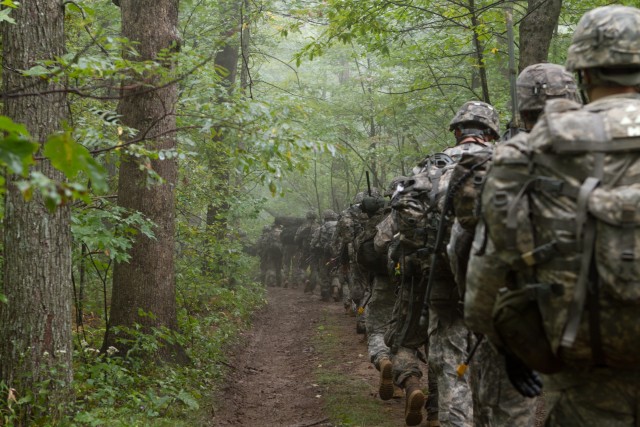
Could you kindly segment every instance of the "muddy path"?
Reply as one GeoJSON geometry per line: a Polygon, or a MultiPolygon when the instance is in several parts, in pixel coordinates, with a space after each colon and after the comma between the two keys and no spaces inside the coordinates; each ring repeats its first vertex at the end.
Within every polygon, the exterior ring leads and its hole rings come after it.
{"type": "Polygon", "coordinates": [[[211,426],[301,427],[351,425],[386,426],[404,426],[404,398],[382,402],[377,396],[378,374],[368,361],[366,342],[363,335],[356,335],[355,318],[345,315],[341,303],[321,302],[318,295],[305,294],[299,289],[269,288],[267,294],[268,304],[254,319],[253,327],[243,335],[241,344],[234,348],[229,358],[229,373],[216,400],[216,408],[211,426]],[[378,422],[349,422],[337,421],[329,405],[336,406],[336,398],[341,401],[337,404],[349,407],[349,400],[356,401],[361,398],[385,419],[378,422]],[[319,380],[319,373],[330,372],[336,379],[334,383],[328,385],[319,380]],[[331,340],[330,345],[323,345],[323,333],[331,340]]]}

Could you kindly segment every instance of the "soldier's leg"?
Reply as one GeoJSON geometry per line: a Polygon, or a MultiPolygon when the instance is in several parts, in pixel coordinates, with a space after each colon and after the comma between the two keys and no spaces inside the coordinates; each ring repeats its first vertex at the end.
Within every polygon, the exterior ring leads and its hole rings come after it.
{"type": "Polygon", "coordinates": [[[276,286],[281,288],[282,284],[282,261],[283,263],[282,253],[276,253],[278,254],[274,254],[273,263],[273,267],[275,271],[276,279],[276,286]]]}
{"type": "Polygon", "coordinates": [[[282,271],[283,279],[284,288],[288,287],[291,281],[291,277],[292,251],[292,245],[284,245],[283,252],[283,273],[282,271]]]}
{"type": "Polygon", "coordinates": [[[340,301],[342,297],[342,285],[340,280],[340,276],[335,269],[331,273],[331,296],[335,302],[340,301]]]}
{"type": "Polygon", "coordinates": [[[321,299],[324,301],[329,301],[330,297],[330,273],[329,268],[326,263],[326,259],[324,258],[320,260],[318,268],[318,279],[320,290],[321,299]]]}
{"type": "Polygon", "coordinates": [[[305,287],[305,293],[313,293],[314,290],[317,284],[318,278],[318,258],[314,255],[311,259],[309,264],[310,270],[309,278],[305,287]]]}
{"type": "Polygon", "coordinates": [[[394,288],[389,278],[382,276],[375,276],[373,281],[371,297],[366,308],[367,313],[365,322],[368,342],[368,353],[371,361],[380,373],[379,394],[382,400],[387,400],[393,397],[394,390],[393,383],[390,348],[384,343],[384,336],[390,322],[395,300],[394,288]],[[385,359],[390,363],[385,362],[381,364],[385,359]]]}
{"type": "Polygon", "coordinates": [[[430,326],[431,334],[429,340],[429,364],[437,378],[438,398],[438,417],[441,426],[469,427],[473,426],[473,408],[471,391],[467,374],[460,378],[457,373],[457,366],[463,362],[468,354],[470,333],[464,324],[462,317],[458,315],[444,321],[432,313],[430,320],[430,326]]]}
{"type": "Polygon", "coordinates": [[[434,371],[429,364],[428,369],[427,379],[428,385],[428,392],[425,407],[426,407],[428,424],[429,427],[439,426],[438,417],[438,396],[437,377],[434,371]]]}
{"type": "Polygon", "coordinates": [[[512,386],[506,373],[504,357],[496,352],[486,340],[485,340],[479,344],[470,365],[471,383],[473,399],[474,421],[476,426],[495,426],[510,425],[526,427],[533,427],[535,423],[536,408],[538,399],[524,397],[512,386]]]}

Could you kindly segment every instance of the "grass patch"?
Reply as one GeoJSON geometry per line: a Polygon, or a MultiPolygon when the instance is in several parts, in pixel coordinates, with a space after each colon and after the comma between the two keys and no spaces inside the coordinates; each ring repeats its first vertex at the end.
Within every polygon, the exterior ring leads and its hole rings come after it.
{"type": "Polygon", "coordinates": [[[365,427],[397,427],[398,423],[391,414],[391,408],[382,404],[379,400],[372,398],[370,394],[370,386],[364,379],[350,376],[339,369],[341,362],[341,346],[340,336],[344,333],[334,317],[326,313],[314,337],[314,345],[320,357],[320,366],[314,372],[315,381],[322,387],[326,406],[327,414],[334,425],[344,427],[358,426],[365,427]]]}

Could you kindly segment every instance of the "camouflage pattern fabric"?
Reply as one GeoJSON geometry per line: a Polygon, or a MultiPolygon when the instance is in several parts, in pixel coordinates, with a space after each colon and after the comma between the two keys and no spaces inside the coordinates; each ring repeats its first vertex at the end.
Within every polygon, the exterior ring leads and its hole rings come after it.
{"type": "Polygon", "coordinates": [[[264,230],[258,242],[258,251],[261,261],[261,277],[262,283],[266,286],[282,286],[282,246],[280,239],[281,228],[277,227],[270,227],[264,230]]]}
{"type": "Polygon", "coordinates": [[[566,66],[568,71],[572,71],[590,68],[610,67],[615,68],[628,67],[640,68],[640,11],[636,8],[624,6],[612,5],[593,9],[585,14],[581,19],[573,35],[572,41],[568,50],[566,66]]]}
{"type": "Polygon", "coordinates": [[[475,123],[488,127],[497,138],[500,132],[499,125],[499,118],[498,113],[492,105],[479,101],[469,101],[464,104],[458,110],[450,123],[449,130],[452,130],[459,126],[468,127],[473,127],[473,124],[475,123]]]}
{"type": "Polygon", "coordinates": [[[437,380],[438,398],[438,417],[441,427],[469,427],[473,426],[473,408],[471,388],[469,382],[469,374],[459,378],[457,372],[458,365],[464,362],[470,350],[471,344],[471,334],[464,324],[462,317],[454,315],[447,319],[431,314],[430,319],[429,354],[429,368],[437,380]]]}
{"type": "Polygon", "coordinates": [[[384,335],[389,326],[392,316],[393,309],[395,301],[395,287],[389,278],[384,276],[376,275],[373,280],[370,299],[366,307],[366,319],[365,323],[367,332],[368,352],[371,361],[378,369],[380,359],[384,357],[391,359],[389,347],[384,343],[384,335]]]}
{"type": "Polygon", "coordinates": [[[483,427],[513,426],[524,427],[534,427],[536,421],[535,416],[538,397],[533,399],[524,397],[512,386],[506,374],[504,357],[498,354],[486,339],[479,344],[469,368],[469,381],[472,388],[474,427],[483,427]]]}
{"type": "Polygon", "coordinates": [[[578,102],[580,101],[577,93],[577,86],[571,73],[567,72],[562,65],[547,63],[540,63],[527,66],[519,75],[516,82],[518,105],[519,112],[528,111],[542,111],[545,105],[547,100],[557,98],[565,98],[578,102]]]}
{"type": "MultiPolygon", "coordinates": [[[[328,300],[331,292],[332,270],[331,244],[336,227],[337,221],[326,221],[314,231],[310,244],[312,255],[312,262],[316,263],[317,278],[316,282],[320,284],[320,292],[323,300],[328,300]]],[[[311,292],[315,286],[315,282],[310,290],[311,292]]]]}
{"type": "Polygon", "coordinates": [[[354,239],[362,229],[362,223],[368,219],[368,216],[361,211],[359,205],[354,205],[342,211],[336,226],[334,237],[331,246],[332,257],[337,259],[338,265],[344,271],[345,282],[348,286],[348,294],[351,301],[345,301],[349,303],[352,301],[357,307],[364,302],[365,296],[365,292],[369,289],[371,277],[368,273],[358,266],[355,257],[354,239]]]}
{"type": "Polygon", "coordinates": [[[307,218],[306,222],[297,229],[294,240],[300,251],[297,270],[298,276],[296,280],[299,284],[303,284],[308,281],[309,285],[313,284],[313,288],[315,286],[317,263],[312,261],[311,247],[310,245],[313,234],[320,225],[312,218],[307,218]],[[308,269],[310,273],[306,273],[308,269]]]}
{"type": "Polygon", "coordinates": [[[637,427],[639,422],[638,408],[640,407],[640,373],[636,370],[622,370],[607,368],[596,368],[585,371],[569,371],[543,377],[545,388],[545,409],[547,414],[544,426],[549,427],[637,427]]]}

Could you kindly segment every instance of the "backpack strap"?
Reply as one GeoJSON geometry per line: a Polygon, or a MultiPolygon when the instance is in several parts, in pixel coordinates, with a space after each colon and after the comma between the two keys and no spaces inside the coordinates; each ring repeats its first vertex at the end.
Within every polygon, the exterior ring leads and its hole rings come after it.
{"type": "MultiPolygon", "coordinates": [[[[592,264],[596,231],[595,220],[587,215],[587,204],[589,196],[598,185],[602,176],[604,157],[603,153],[596,153],[594,176],[587,178],[581,186],[577,202],[576,225],[577,241],[578,250],[582,249],[581,264],[572,300],[568,310],[567,321],[559,344],[564,347],[571,347],[575,342],[581,321],[582,314],[587,297],[590,274],[592,270],[592,264]]],[[[592,350],[594,357],[600,350],[593,350],[597,342],[601,341],[599,337],[599,310],[595,307],[591,307],[590,314],[590,327],[592,350]]],[[[597,295],[598,291],[597,281],[591,281],[594,289],[590,292],[597,295]]]]}

